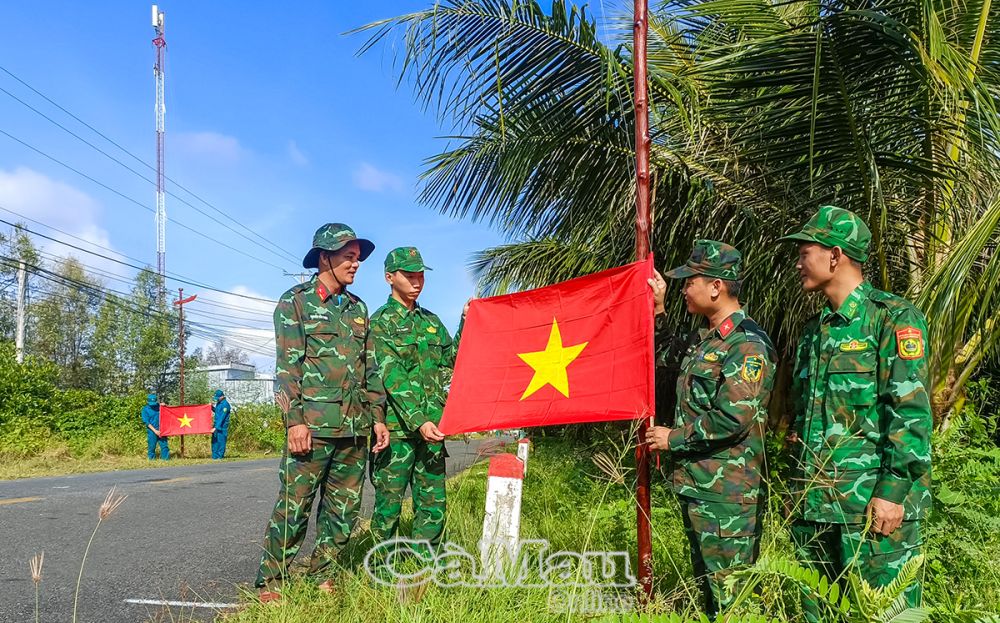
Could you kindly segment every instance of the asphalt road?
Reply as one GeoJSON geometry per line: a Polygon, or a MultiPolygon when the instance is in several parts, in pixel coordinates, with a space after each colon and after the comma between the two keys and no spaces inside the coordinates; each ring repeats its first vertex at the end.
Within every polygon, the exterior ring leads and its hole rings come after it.
{"type": "MultiPolygon", "coordinates": [[[[8,481],[0,481],[0,623],[29,623],[34,620],[35,593],[28,566],[29,559],[38,551],[45,551],[41,596],[41,620],[51,623],[71,622],[76,581],[84,551],[97,523],[99,508],[112,485],[129,498],[100,526],[88,556],[80,592],[78,618],[80,622],[132,623],[138,621],[173,621],[180,617],[211,620],[215,613],[211,608],[133,603],[126,600],[170,601],[225,604],[237,602],[237,584],[251,584],[256,572],[265,525],[278,493],[277,459],[8,481]]],[[[478,443],[449,442],[448,474],[460,472],[476,460],[478,443]]],[[[373,496],[370,483],[366,482],[361,515],[370,518],[373,496]]],[[[312,522],[300,557],[309,554],[315,528],[312,522]]]]}

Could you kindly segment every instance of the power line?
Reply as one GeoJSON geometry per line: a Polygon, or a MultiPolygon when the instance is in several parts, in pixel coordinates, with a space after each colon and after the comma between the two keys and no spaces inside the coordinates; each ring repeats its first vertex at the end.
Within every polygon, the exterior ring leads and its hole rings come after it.
{"type": "MultiPolygon", "coordinates": [[[[10,226],[62,245],[87,253],[118,264],[124,265],[137,270],[148,270],[148,267],[138,266],[65,242],[27,228],[22,225],[15,224],[0,218],[0,222],[10,226]]],[[[248,295],[244,295],[235,293],[191,280],[173,277],[174,281],[217,292],[246,299],[274,304],[278,301],[248,295]]]]}
{"type": "MultiPolygon", "coordinates": [[[[96,128],[50,98],[4,67],[0,65],[1,70],[18,82],[123,152],[152,171],[157,171],[154,167],[96,128]]],[[[297,262],[298,258],[261,235],[170,177],[164,176],[167,181],[190,195],[214,211],[228,219],[240,227],[293,261],[297,262]]],[[[70,130],[47,115],[1,87],[1,91],[39,115],[135,174],[155,185],[154,181],[150,180],[119,160],[70,130]]],[[[167,193],[181,202],[244,238],[250,239],[215,219],[184,199],[169,191],[167,193]]],[[[259,241],[253,243],[260,245],[259,241]]]]}
{"type": "MultiPolygon", "coordinates": [[[[77,174],[133,204],[146,210],[155,213],[154,209],[147,206],[141,202],[113,188],[91,176],[11,134],[0,128],[0,133],[57,164],[77,174]]],[[[280,270],[284,270],[282,267],[247,253],[209,236],[173,218],[168,217],[169,221],[209,241],[229,249],[246,257],[280,270]]]]}
{"type": "MultiPolygon", "coordinates": [[[[63,287],[74,289],[82,293],[101,300],[115,307],[150,319],[173,320],[171,315],[155,308],[151,305],[145,309],[138,305],[127,303],[130,299],[129,295],[94,284],[76,280],[36,265],[26,264],[34,275],[63,287]]],[[[272,356],[274,351],[265,350],[265,344],[271,340],[266,340],[262,343],[252,342],[245,336],[234,336],[230,334],[220,336],[216,328],[232,329],[232,325],[219,325],[195,321],[191,321],[193,335],[213,340],[220,338],[245,350],[261,356],[272,356]]],[[[64,300],[71,300],[65,294],[48,290],[44,295],[64,300]]],[[[20,260],[0,255],[0,259],[10,264],[20,260]]]]}

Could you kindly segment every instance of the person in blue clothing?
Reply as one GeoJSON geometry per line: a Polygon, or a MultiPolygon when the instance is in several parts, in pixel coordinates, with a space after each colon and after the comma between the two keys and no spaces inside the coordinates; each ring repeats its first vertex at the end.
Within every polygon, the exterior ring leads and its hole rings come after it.
{"type": "Polygon", "coordinates": [[[214,416],[211,445],[213,459],[224,459],[227,441],[231,407],[221,389],[215,391],[213,400],[214,404],[214,416]]]}
{"type": "Polygon", "coordinates": [[[147,451],[149,460],[154,460],[156,447],[158,443],[160,447],[160,458],[163,460],[169,460],[169,452],[168,441],[166,437],[161,437],[159,428],[160,424],[160,407],[156,393],[150,393],[147,397],[147,404],[142,409],[141,414],[141,418],[147,430],[147,451]]]}

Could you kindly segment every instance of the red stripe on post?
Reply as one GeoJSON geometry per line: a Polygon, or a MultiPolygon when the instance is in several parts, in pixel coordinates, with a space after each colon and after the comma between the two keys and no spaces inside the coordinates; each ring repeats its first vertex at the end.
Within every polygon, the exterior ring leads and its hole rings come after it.
{"type": "Polygon", "coordinates": [[[522,461],[513,454],[502,454],[491,457],[488,472],[488,477],[502,477],[523,480],[524,465],[522,461]]]}

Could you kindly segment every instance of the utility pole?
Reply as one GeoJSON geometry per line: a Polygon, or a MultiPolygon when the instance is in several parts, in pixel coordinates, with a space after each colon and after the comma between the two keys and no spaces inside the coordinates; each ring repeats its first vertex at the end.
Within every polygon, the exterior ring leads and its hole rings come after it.
{"type": "MultiPolygon", "coordinates": [[[[634,99],[636,167],[636,215],[635,222],[636,260],[645,260],[650,251],[649,240],[650,218],[650,176],[649,165],[650,151],[647,70],[648,0],[634,0],[633,46],[634,68],[634,99]]],[[[646,604],[651,600],[653,574],[651,540],[650,469],[650,453],[644,437],[655,416],[651,416],[640,421],[636,449],[637,484],[636,489],[638,577],[641,590],[640,597],[646,604]]]]}
{"type": "Polygon", "coordinates": [[[26,266],[23,260],[19,262],[17,277],[18,284],[17,289],[16,316],[16,332],[15,337],[16,359],[17,363],[23,363],[24,355],[25,323],[26,295],[26,266]]]}
{"type": "MultiPolygon", "coordinates": [[[[180,406],[185,406],[185,400],[184,391],[185,385],[184,367],[185,357],[185,345],[183,305],[191,302],[195,300],[197,295],[193,295],[184,300],[183,294],[183,288],[179,288],[179,293],[178,300],[173,303],[179,310],[179,349],[180,357],[179,374],[179,398],[180,406]]],[[[183,458],[184,454],[184,435],[180,435],[180,441],[181,445],[180,452],[180,457],[183,458]]]]}
{"type": "Polygon", "coordinates": [[[155,97],[156,153],[157,158],[156,201],[155,219],[157,247],[157,270],[161,281],[160,292],[160,305],[164,303],[166,297],[165,282],[165,232],[166,224],[165,195],[165,165],[164,152],[165,112],[164,65],[166,43],[164,35],[164,13],[154,4],[152,8],[152,23],[156,36],[152,41],[156,51],[156,63],[154,67],[155,97]]]}
{"type": "Polygon", "coordinates": [[[311,278],[314,273],[309,272],[291,273],[287,271],[283,271],[284,276],[291,277],[296,277],[301,285],[306,279],[311,278]]]}

